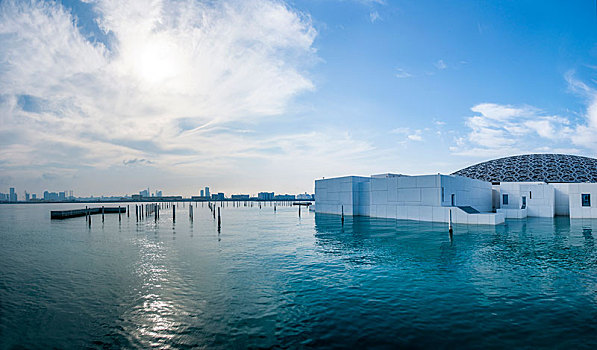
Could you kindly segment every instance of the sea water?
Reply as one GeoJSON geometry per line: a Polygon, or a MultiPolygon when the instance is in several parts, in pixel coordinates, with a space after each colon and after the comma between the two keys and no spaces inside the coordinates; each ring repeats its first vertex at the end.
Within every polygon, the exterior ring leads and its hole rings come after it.
{"type": "Polygon", "coordinates": [[[175,223],[170,208],[161,210],[158,223],[153,216],[136,222],[134,204],[129,204],[130,216],[117,214],[93,215],[90,228],[83,217],[63,220],[50,220],[49,210],[81,208],[81,204],[0,205],[0,348],[201,348],[220,349],[243,348],[392,348],[397,346],[423,348],[597,348],[597,221],[562,218],[511,220],[496,227],[456,225],[451,240],[446,224],[346,216],[343,225],[339,216],[314,214],[302,208],[300,218],[296,207],[262,205],[234,207],[223,205],[221,231],[206,204],[194,205],[194,221],[189,219],[188,204],[177,203],[175,223]]]}

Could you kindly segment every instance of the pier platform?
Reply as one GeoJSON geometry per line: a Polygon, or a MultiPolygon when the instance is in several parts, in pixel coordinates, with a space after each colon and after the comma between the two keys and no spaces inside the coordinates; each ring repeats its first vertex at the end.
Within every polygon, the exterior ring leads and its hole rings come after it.
{"type": "MultiPolygon", "coordinates": [[[[102,214],[102,210],[101,206],[96,208],[80,209],[69,210],[53,211],[50,212],[51,216],[51,219],[64,219],[85,216],[88,214],[92,215],[97,214],[102,214]]],[[[113,213],[126,213],[126,206],[122,207],[104,207],[104,214],[113,213]]]]}

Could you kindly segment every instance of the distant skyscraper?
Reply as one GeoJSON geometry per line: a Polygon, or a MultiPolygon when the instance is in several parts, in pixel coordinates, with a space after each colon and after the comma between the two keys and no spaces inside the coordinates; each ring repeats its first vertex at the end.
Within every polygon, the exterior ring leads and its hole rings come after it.
{"type": "Polygon", "coordinates": [[[273,200],[274,198],[274,192],[261,192],[259,193],[258,194],[258,199],[261,200],[273,200]]]}
{"type": "Polygon", "coordinates": [[[30,195],[29,193],[25,191],[25,199],[26,201],[30,201],[30,195]]]}
{"type": "Polygon", "coordinates": [[[155,193],[156,195],[156,197],[162,197],[162,191],[160,190],[158,191],[157,189],[155,193]]]}
{"type": "Polygon", "coordinates": [[[16,202],[17,200],[17,195],[15,191],[15,188],[11,187],[10,190],[9,197],[9,201],[12,202],[16,202]]]}
{"type": "Polygon", "coordinates": [[[31,196],[32,200],[36,200],[37,199],[36,194],[33,194],[31,195],[32,197],[31,196]]]}
{"type": "Polygon", "coordinates": [[[59,192],[58,196],[58,200],[63,201],[67,200],[66,199],[66,192],[59,192]]]}
{"type": "Polygon", "coordinates": [[[208,198],[210,197],[210,192],[209,187],[205,187],[205,197],[209,197],[208,198]]]}
{"type": "Polygon", "coordinates": [[[204,197],[204,190],[202,190],[204,189],[200,190],[200,197],[204,197]]]}
{"type": "Polygon", "coordinates": [[[149,190],[147,189],[148,190],[143,190],[139,192],[139,195],[142,197],[149,197],[149,190]]]}

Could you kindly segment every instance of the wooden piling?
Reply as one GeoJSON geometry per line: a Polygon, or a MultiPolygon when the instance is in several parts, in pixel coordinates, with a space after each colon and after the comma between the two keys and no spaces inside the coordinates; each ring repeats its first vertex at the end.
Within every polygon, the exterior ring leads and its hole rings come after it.
{"type": "Polygon", "coordinates": [[[341,215],[341,222],[343,226],[344,223],[344,213],[343,206],[342,204],[341,215]]]}
{"type": "Polygon", "coordinates": [[[126,208],[127,213],[127,217],[130,217],[129,206],[128,204],[126,208]]]}
{"type": "Polygon", "coordinates": [[[173,216],[173,222],[175,222],[176,209],[176,205],[174,203],[172,206],[173,212],[172,210],[173,216]]]}
{"type": "Polygon", "coordinates": [[[104,214],[105,210],[104,206],[102,206],[102,224],[104,221],[104,214]]]}
{"type": "Polygon", "coordinates": [[[119,222],[121,221],[121,207],[119,206],[118,208],[119,222]]]}
{"type": "Polygon", "coordinates": [[[219,209],[218,207],[218,231],[220,231],[221,223],[220,207],[219,209]]]}
{"type": "Polygon", "coordinates": [[[452,217],[452,212],[450,209],[449,214],[449,233],[451,239],[453,234],[452,217]]]}

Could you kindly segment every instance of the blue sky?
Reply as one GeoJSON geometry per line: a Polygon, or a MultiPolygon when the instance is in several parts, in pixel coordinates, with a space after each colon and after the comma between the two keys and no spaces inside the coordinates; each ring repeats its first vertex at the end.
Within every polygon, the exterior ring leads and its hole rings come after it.
{"type": "Polygon", "coordinates": [[[471,164],[500,156],[536,152],[553,152],[595,156],[597,151],[596,22],[595,1],[399,1],[333,0],[127,1],[67,1],[57,2],[1,2],[0,15],[0,185],[35,192],[73,189],[78,195],[132,193],[148,186],[172,194],[196,194],[204,185],[225,193],[288,192],[312,192],[314,178],[392,172],[410,174],[449,173],[471,164]]]}

